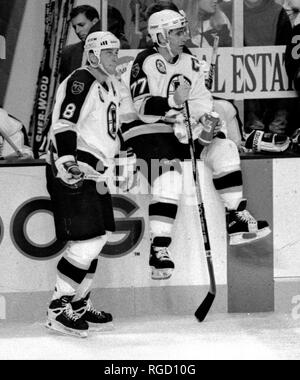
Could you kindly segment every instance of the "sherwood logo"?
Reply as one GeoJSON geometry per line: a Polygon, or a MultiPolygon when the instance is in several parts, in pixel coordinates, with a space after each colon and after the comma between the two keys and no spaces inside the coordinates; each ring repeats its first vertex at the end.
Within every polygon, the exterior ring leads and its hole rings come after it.
{"type": "Polygon", "coordinates": [[[4,36],[0,35],[0,60],[5,60],[6,58],[6,41],[4,36]]]}

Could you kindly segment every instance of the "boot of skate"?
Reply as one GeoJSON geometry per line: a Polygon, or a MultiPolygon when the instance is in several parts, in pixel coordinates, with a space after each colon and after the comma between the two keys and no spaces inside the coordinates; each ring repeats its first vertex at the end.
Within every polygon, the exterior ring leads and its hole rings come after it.
{"type": "Polygon", "coordinates": [[[236,245],[248,243],[261,239],[269,235],[271,232],[269,225],[266,221],[261,220],[257,220],[246,210],[247,202],[245,199],[242,199],[239,204],[236,210],[228,210],[226,219],[227,225],[227,230],[229,237],[229,245],[236,245]]]}
{"type": "Polygon", "coordinates": [[[111,330],[113,327],[113,323],[112,325],[113,318],[111,314],[103,311],[99,311],[95,309],[90,298],[90,292],[85,297],[79,300],[72,303],[72,307],[75,313],[82,319],[89,323],[90,331],[96,331],[111,330]]]}
{"type": "Polygon", "coordinates": [[[75,313],[73,309],[71,303],[74,296],[65,296],[51,301],[47,313],[47,318],[46,327],[52,330],[59,332],[63,334],[70,335],[83,338],[87,337],[88,333],[89,326],[87,322],[75,313]]]}
{"type": "Polygon", "coordinates": [[[152,242],[151,247],[149,262],[152,271],[151,275],[152,279],[157,280],[164,280],[170,278],[175,268],[174,262],[170,259],[170,253],[168,247],[171,242],[171,238],[155,237],[152,242]]]}

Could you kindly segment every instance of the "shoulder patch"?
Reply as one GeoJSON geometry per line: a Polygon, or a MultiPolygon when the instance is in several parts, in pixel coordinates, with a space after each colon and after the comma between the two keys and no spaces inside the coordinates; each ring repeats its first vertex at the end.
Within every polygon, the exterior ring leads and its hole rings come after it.
{"type": "Polygon", "coordinates": [[[158,71],[162,74],[166,74],[167,72],[166,66],[164,62],[160,59],[157,59],[156,62],[156,66],[158,71]]]}
{"type": "Polygon", "coordinates": [[[200,64],[199,60],[196,58],[191,58],[192,60],[192,67],[193,71],[199,72],[200,70],[201,65],[200,64]]]}
{"type": "Polygon", "coordinates": [[[83,91],[85,87],[84,83],[82,82],[74,81],[71,88],[71,92],[75,95],[78,95],[83,92],[83,91]]]}
{"type": "Polygon", "coordinates": [[[140,67],[139,63],[135,63],[132,68],[131,70],[131,74],[133,78],[137,78],[138,75],[140,71],[140,67]]]}

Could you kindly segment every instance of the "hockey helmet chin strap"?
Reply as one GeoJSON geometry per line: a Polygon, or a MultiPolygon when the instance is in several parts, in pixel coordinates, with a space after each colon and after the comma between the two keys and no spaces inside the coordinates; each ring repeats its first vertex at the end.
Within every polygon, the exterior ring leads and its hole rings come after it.
{"type": "Polygon", "coordinates": [[[164,44],[160,43],[158,38],[156,43],[157,45],[157,46],[162,48],[166,48],[171,57],[174,58],[175,56],[172,52],[169,41],[168,40],[168,36],[165,37],[165,38],[167,42],[164,44]]]}
{"type": "Polygon", "coordinates": [[[98,69],[98,68],[102,69],[100,70],[103,71],[105,75],[107,75],[109,77],[114,75],[107,72],[107,71],[102,64],[99,58],[100,57],[96,57],[98,58],[98,63],[96,65],[92,63],[89,61],[90,64],[92,68],[98,69]]]}

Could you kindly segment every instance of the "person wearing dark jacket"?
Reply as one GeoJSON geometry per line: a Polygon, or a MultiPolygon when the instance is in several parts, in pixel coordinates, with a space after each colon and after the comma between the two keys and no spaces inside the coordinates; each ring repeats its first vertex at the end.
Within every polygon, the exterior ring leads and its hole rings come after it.
{"type": "MultiPolygon", "coordinates": [[[[125,35],[124,29],[125,27],[125,22],[123,17],[118,9],[112,6],[108,5],[107,23],[107,27],[108,31],[112,33],[120,40],[121,48],[122,49],[130,49],[130,46],[128,41],[125,35]]],[[[101,21],[99,20],[90,30],[89,34],[97,31],[101,31],[101,21]]]]}
{"type": "Polygon", "coordinates": [[[95,8],[88,5],[84,5],[73,8],[70,16],[71,18],[71,23],[76,34],[80,40],[80,42],[66,46],[62,52],[60,68],[59,72],[60,76],[60,83],[70,74],[76,69],[82,66],[83,60],[84,45],[86,38],[89,33],[91,28],[99,21],[99,13],[95,8]]]}
{"type": "MultiPolygon", "coordinates": [[[[291,22],[284,8],[273,0],[244,0],[244,46],[266,46],[285,45],[289,42],[292,30],[291,22]]],[[[289,130],[291,126],[290,118],[289,114],[290,110],[289,102],[285,99],[250,99],[245,101],[245,132],[250,133],[254,130],[262,130],[283,135],[290,134],[289,130]]]]}

